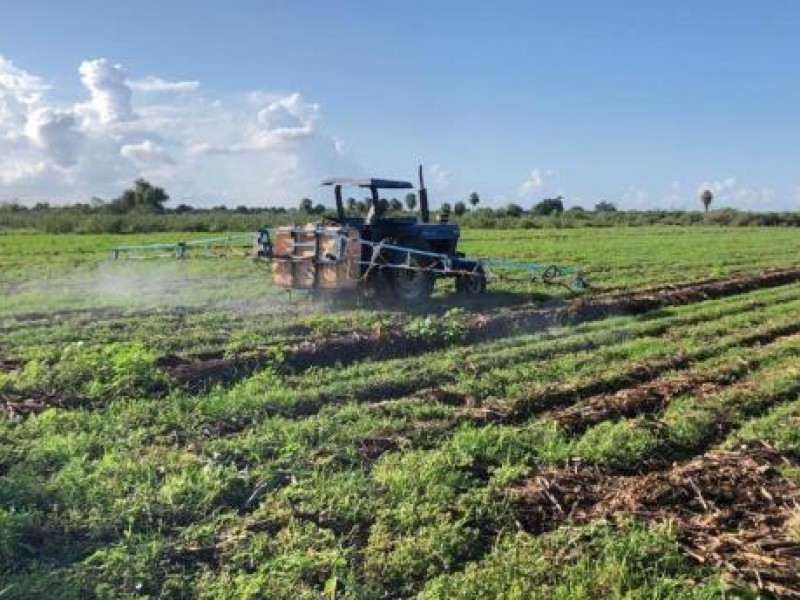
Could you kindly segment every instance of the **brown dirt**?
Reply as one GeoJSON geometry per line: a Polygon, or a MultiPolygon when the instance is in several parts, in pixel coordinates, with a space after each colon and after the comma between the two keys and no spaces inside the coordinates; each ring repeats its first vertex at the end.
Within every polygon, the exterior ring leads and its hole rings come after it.
{"type": "Polygon", "coordinates": [[[4,359],[0,358],[0,372],[8,372],[15,371],[22,367],[22,361],[15,359],[4,359]]]}
{"type": "Polygon", "coordinates": [[[248,376],[259,368],[266,365],[275,358],[259,354],[246,354],[228,358],[217,358],[218,353],[214,352],[211,358],[196,357],[192,359],[186,359],[172,355],[165,357],[159,361],[158,366],[165,370],[168,376],[191,391],[200,392],[216,384],[233,382],[248,376]]]}
{"type": "MultiPolygon", "coordinates": [[[[774,287],[800,281],[800,268],[766,273],[761,275],[728,279],[716,279],[631,293],[615,294],[576,300],[554,308],[544,308],[534,305],[477,314],[470,319],[465,343],[484,342],[529,330],[534,330],[567,323],[572,324],[627,314],[641,314],[661,307],[680,305],[739,294],[762,288],[774,287]]],[[[301,344],[289,350],[287,362],[296,369],[340,363],[347,364],[366,358],[396,358],[436,349],[447,345],[437,340],[429,341],[411,337],[401,330],[378,336],[353,333],[301,344]]]]}
{"type": "Polygon", "coordinates": [[[621,390],[615,393],[597,395],[584,402],[549,412],[545,416],[558,422],[565,431],[573,435],[580,434],[588,428],[603,421],[659,412],[665,408],[674,397],[690,392],[695,396],[705,396],[718,393],[721,389],[721,381],[714,381],[694,372],[675,376],[659,377],[635,387],[621,390]]]}
{"type": "Polygon", "coordinates": [[[775,287],[800,281],[800,268],[766,272],[760,275],[708,280],[655,288],[634,292],[627,292],[588,297],[572,301],[560,308],[550,309],[531,309],[527,307],[504,311],[494,315],[478,315],[470,332],[471,341],[481,341],[505,335],[511,332],[568,324],[574,324],[616,316],[642,314],[661,307],[682,305],[739,294],[758,289],[775,287]]]}
{"type": "Polygon", "coordinates": [[[374,462],[384,454],[388,452],[397,451],[408,444],[410,440],[397,436],[386,437],[372,436],[360,440],[358,448],[359,454],[368,462],[374,462]]]}
{"type": "Polygon", "coordinates": [[[57,395],[49,395],[41,393],[30,393],[23,396],[14,397],[14,396],[0,392],[0,415],[4,415],[9,419],[16,419],[26,417],[33,414],[37,414],[49,408],[57,407],[64,408],[74,403],[65,398],[57,395]]]}
{"type": "Polygon", "coordinates": [[[662,471],[639,475],[617,475],[578,463],[564,467],[543,469],[534,477],[512,488],[508,494],[517,509],[520,523],[529,531],[539,533],[551,530],[563,524],[581,524],[600,519],[615,521],[631,516],[649,522],[672,523],[678,528],[680,541],[686,552],[698,562],[723,569],[731,579],[780,597],[800,597],[800,542],[789,540],[787,525],[800,504],[800,486],[782,477],[778,468],[787,462],[781,454],[770,448],[763,447],[739,451],[715,451],[662,471]]]}
{"type": "MultiPolygon", "coordinates": [[[[489,341],[517,333],[568,323],[572,324],[624,314],[639,314],[666,306],[678,305],[747,292],[759,288],[777,286],[800,281],[800,268],[755,276],[710,280],[631,293],[615,294],[578,300],[552,308],[530,305],[474,315],[469,321],[465,344],[489,341]]],[[[382,360],[405,357],[435,350],[449,345],[446,341],[415,338],[400,329],[379,334],[355,331],[315,340],[306,340],[289,346],[281,366],[292,371],[301,371],[312,366],[348,365],[365,359],[382,360]]],[[[225,359],[219,352],[183,358],[174,356],[165,357],[162,363],[171,377],[191,389],[199,390],[210,385],[235,381],[272,360],[268,353],[247,351],[225,359]]]]}

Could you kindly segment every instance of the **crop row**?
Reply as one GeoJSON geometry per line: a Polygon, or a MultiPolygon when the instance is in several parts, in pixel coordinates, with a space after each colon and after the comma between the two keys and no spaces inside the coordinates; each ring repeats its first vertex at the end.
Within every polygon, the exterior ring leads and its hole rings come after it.
{"type": "MultiPolygon", "coordinates": [[[[549,419],[521,425],[461,426],[460,408],[430,403],[414,396],[364,407],[333,394],[331,407],[313,406],[315,414],[305,419],[267,418],[256,410],[230,431],[224,427],[236,416],[235,406],[256,405],[265,392],[279,396],[295,390],[313,393],[322,369],[288,380],[269,367],[232,388],[195,396],[176,391],[166,399],[118,399],[95,411],[52,411],[0,430],[4,456],[0,459],[3,550],[16,575],[3,581],[22,596],[35,582],[84,595],[156,594],[169,590],[178,595],[247,594],[249,590],[268,589],[277,597],[314,596],[332,582],[344,596],[375,597],[413,593],[425,585],[429,594],[451,592],[456,584],[436,578],[493,555],[492,549],[514,525],[515,513],[504,501],[504,489],[538,463],[579,456],[598,464],[625,465],[606,450],[628,439],[622,434],[609,443],[592,428],[572,441],[549,419]]],[[[568,594],[575,592],[582,578],[610,576],[612,564],[596,560],[599,556],[626,557],[627,589],[681,584],[686,592],[697,579],[704,579],[700,590],[720,589],[718,583],[683,560],[671,532],[638,527],[626,532],[599,528],[580,531],[580,538],[545,538],[530,554],[546,561],[580,544],[578,567],[566,568],[559,580],[568,594]],[[670,567],[642,568],[654,551],[668,557],[670,567]]],[[[774,362],[747,363],[769,381],[789,365],[780,352],[797,352],[787,337],[768,343],[770,337],[792,331],[778,312],[797,310],[790,293],[781,299],[785,306],[761,310],[774,299],[767,293],[762,300],[717,314],[723,324],[693,317],[665,324],[646,319],[623,321],[627,325],[658,325],[649,334],[683,353],[708,340],[712,359],[733,358],[718,334],[741,327],[739,340],[763,339],[767,358],[775,351],[774,362]],[[764,319],[747,315],[764,311],[764,319]]],[[[481,345],[475,357],[487,364],[487,374],[516,362],[570,356],[574,345],[536,351],[536,345],[552,342],[545,337],[521,346],[527,353],[515,358],[512,352],[491,364],[507,342],[481,345]]],[[[612,369],[634,363],[649,346],[634,346],[605,354],[612,369]]],[[[459,362],[460,348],[450,358],[460,376],[470,376],[472,368],[459,362]]],[[[608,340],[612,347],[634,341],[631,331],[608,340]]],[[[325,385],[341,385],[344,392],[352,379],[329,379],[325,385]]],[[[704,367],[699,354],[686,365],[704,367]]],[[[629,456],[648,459],[651,450],[629,456]]],[[[397,378],[414,376],[411,368],[397,378]]]]}
{"type": "MultiPolygon", "coordinates": [[[[97,411],[48,412],[0,431],[6,454],[0,462],[4,489],[0,505],[17,507],[11,521],[19,542],[10,546],[21,569],[37,569],[24,550],[36,534],[40,558],[67,552],[76,558],[51,577],[71,579],[72,584],[154,592],[168,585],[187,593],[214,590],[223,582],[234,592],[267,584],[276,594],[315,594],[334,574],[347,591],[359,595],[410,593],[438,574],[450,572],[489,553],[500,531],[513,528],[513,513],[502,500],[505,485],[527,472],[535,462],[580,456],[605,464],[618,464],[606,448],[630,448],[613,435],[611,444],[593,428],[572,442],[548,419],[524,425],[458,426],[459,408],[416,401],[414,397],[364,407],[351,404],[331,406],[306,419],[253,418],[239,434],[205,441],[204,429],[225,421],[285,383],[269,368],[230,390],[217,390],[203,396],[176,395],[165,401],[118,400],[97,411]]],[[[788,299],[785,306],[728,315],[722,324],[694,324],[670,330],[676,339],[660,339],[676,352],[705,343],[722,356],[732,339],[780,332],[789,325],[778,315],[797,307],[788,299]],[[732,337],[716,339],[725,327],[740,328],[732,337]]],[[[789,364],[782,357],[798,351],[787,339],[775,342],[776,360],[752,379],[777,382],[789,364]]],[[[607,366],[633,364],[647,345],[609,353],[607,366]]],[[[640,430],[638,426],[615,424],[621,431],[640,430]]],[[[643,461],[650,453],[629,454],[643,461]]]]}

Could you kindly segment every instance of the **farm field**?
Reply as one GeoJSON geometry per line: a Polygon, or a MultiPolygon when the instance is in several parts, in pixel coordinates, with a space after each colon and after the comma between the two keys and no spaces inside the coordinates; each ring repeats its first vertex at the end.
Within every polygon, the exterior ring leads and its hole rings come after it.
{"type": "Polygon", "coordinates": [[[264,268],[242,257],[110,261],[110,249],[119,244],[209,237],[164,235],[121,236],[0,234],[0,598],[232,598],[719,598],[800,597],[800,234],[794,228],[637,228],[463,232],[467,254],[581,265],[594,288],[584,295],[517,282],[493,282],[483,299],[466,302],[451,294],[452,283],[442,281],[427,312],[315,304],[272,288],[264,268]]]}

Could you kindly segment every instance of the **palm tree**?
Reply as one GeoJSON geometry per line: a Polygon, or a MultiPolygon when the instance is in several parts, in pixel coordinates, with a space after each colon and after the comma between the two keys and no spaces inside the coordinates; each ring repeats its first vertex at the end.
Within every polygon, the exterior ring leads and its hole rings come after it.
{"type": "Polygon", "coordinates": [[[709,207],[713,200],[714,196],[710,190],[706,189],[702,193],[700,197],[701,201],[703,204],[705,213],[709,211],[709,207]]]}
{"type": "Polygon", "coordinates": [[[468,199],[469,203],[474,207],[475,207],[479,204],[480,200],[479,196],[477,192],[471,192],[468,199]]]}

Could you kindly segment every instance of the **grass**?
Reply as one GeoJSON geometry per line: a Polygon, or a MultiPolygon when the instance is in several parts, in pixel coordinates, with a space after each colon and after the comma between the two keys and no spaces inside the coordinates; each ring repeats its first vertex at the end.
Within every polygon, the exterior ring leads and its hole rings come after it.
{"type": "MultiPolygon", "coordinates": [[[[697,455],[711,447],[768,443],[800,462],[797,428],[800,284],[790,284],[681,305],[534,331],[521,329],[469,344],[470,311],[450,307],[445,285],[440,286],[438,312],[430,315],[354,307],[334,311],[271,293],[262,273],[246,261],[207,259],[175,266],[132,262],[107,266],[107,252],[116,243],[171,239],[167,236],[44,236],[0,235],[0,329],[0,405],[8,416],[0,417],[0,598],[115,597],[424,598],[728,597],[745,593],[740,583],[723,583],[721,570],[698,564],[682,550],[680,532],[667,525],[632,520],[621,525],[566,526],[536,537],[521,530],[506,489],[541,468],[582,462],[626,473],[697,455]],[[664,402],[568,431],[556,418],[555,409],[584,407],[654,382],[673,384],[689,377],[701,383],[664,402]],[[341,354],[325,365],[293,368],[289,358],[302,342],[318,348],[334,337],[386,340],[398,335],[423,342],[424,353],[378,352],[363,361],[341,354]],[[266,359],[195,388],[173,377],[172,362],[243,361],[254,354],[266,359]],[[25,413],[8,408],[41,401],[54,407],[25,413]]],[[[629,290],[792,267],[793,230],[697,228],[465,231],[465,248],[469,253],[582,263],[603,288],[629,290]]],[[[497,282],[495,289],[520,305],[536,301],[527,285],[497,282]]],[[[514,309],[490,306],[482,311],[486,318],[514,309]]],[[[798,536],[796,516],[786,524],[787,537],[798,536]]]]}

